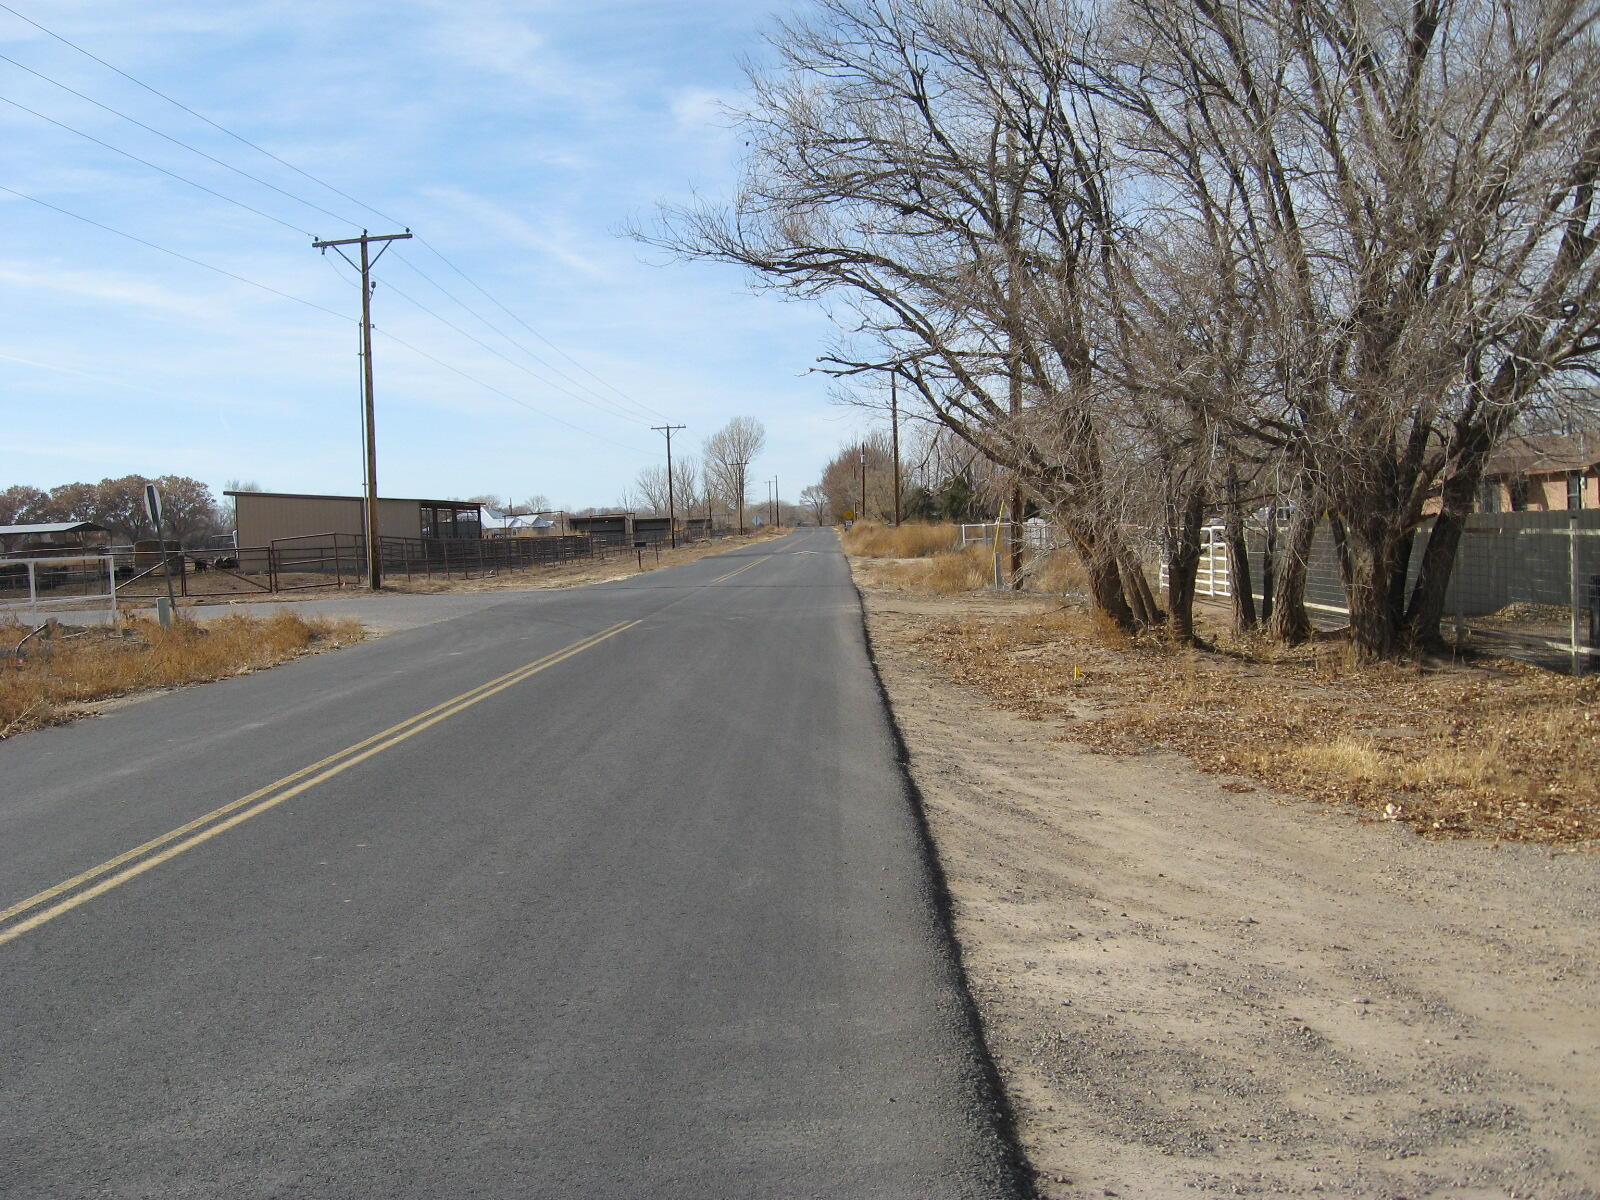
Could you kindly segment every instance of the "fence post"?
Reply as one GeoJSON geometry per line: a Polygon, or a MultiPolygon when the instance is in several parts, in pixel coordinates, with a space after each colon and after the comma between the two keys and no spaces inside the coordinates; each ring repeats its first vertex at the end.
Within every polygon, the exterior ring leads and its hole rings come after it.
{"type": "Polygon", "coordinates": [[[1578,513],[1574,511],[1569,514],[1568,536],[1569,550],[1568,556],[1570,619],[1570,659],[1572,674],[1576,676],[1581,673],[1580,656],[1580,610],[1581,594],[1578,552],[1578,513]]]}

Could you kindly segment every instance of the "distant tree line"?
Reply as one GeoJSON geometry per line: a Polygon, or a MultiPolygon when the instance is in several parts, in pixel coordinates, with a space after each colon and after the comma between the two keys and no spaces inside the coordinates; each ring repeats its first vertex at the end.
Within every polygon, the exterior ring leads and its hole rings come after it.
{"type": "MultiPolygon", "coordinates": [[[[924,424],[905,433],[901,449],[901,518],[907,520],[975,523],[996,520],[1008,476],[993,463],[941,427],[924,424]]],[[[842,448],[825,467],[819,483],[805,492],[819,519],[841,520],[848,511],[870,520],[890,521],[895,513],[893,446],[889,432],[879,429],[842,448]]]]}
{"type": "Polygon", "coordinates": [[[755,496],[756,508],[751,508],[752,465],[765,447],[766,433],[761,421],[742,415],[731,420],[702,441],[699,456],[674,450],[670,491],[665,463],[642,470],[622,500],[622,508],[650,515],[667,515],[670,501],[681,519],[709,515],[719,525],[730,526],[737,522],[741,513],[752,514],[761,511],[767,495],[763,490],[755,496]]]}
{"type": "MultiPolygon", "coordinates": [[[[193,478],[175,475],[148,478],[137,474],[93,483],[68,483],[46,490],[18,484],[0,490],[0,525],[36,524],[73,521],[90,521],[109,530],[116,541],[129,543],[157,537],[145,513],[144,490],[147,483],[155,483],[161,494],[167,537],[175,537],[185,546],[202,546],[211,535],[232,528],[232,507],[219,505],[209,486],[193,478]]],[[[253,490],[253,484],[239,490],[253,490]]]]}
{"type": "Polygon", "coordinates": [[[1083,559],[1097,607],[1125,629],[1160,621],[1188,639],[1202,524],[1225,521],[1240,569],[1246,521],[1279,531],[1266,614],[1243,592],[1237,618],[1292,642],[1308,635],[1304,583],[1312,538],[1326,516],[1338,547],[1356,646],[1372,656],[1435,640],[1462,530],[1492,450],[1529,413],[1570,396],[1600,368],[1600,41],[1594,4],[1544,0],[817,0],[812,17],[776,27],[771,65],[754,68],[741,126],[748,167],[732,205],[673,208],[645,239],[685,255],[742,264],[781,294],[824,301],[842,331],[823,368],[864,382],[896,376],[902,405],[946,428],[999,467],[1063,528],[1083,559]],[[1170,568],[1164,610],[1148,602],[1138,540],[1153,534],[1170,568]],[[1429,501],[1440,505],[1412,581],[1406,569],[1429,501]]]}

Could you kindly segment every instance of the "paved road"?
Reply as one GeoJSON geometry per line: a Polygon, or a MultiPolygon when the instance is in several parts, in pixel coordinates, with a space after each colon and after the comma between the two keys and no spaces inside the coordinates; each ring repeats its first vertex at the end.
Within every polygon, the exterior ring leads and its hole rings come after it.
{"type": "Polygon", "coordinates": [[[487,609],[267,672],[134,703],[100,719],[0,742],[0,909],[0,970],[0,1196],[13,1197],[1005,1197],[1018,1191],[884,710],[865,653],[857,599],[832,532],[815,531],[592,589],[519,594],[487,609]]]}
{"type": "Polygon", "coordinates": [[[183,608],[185,618],[204,620],[236,615],[268,617],[287,610],[308,617],[357,620],[376,632],[386,633],[414,628],[477,613],[506,603],[508,591],[475,593],[373,594],[346,594],[296,600],[194,605],[183,608]]]}

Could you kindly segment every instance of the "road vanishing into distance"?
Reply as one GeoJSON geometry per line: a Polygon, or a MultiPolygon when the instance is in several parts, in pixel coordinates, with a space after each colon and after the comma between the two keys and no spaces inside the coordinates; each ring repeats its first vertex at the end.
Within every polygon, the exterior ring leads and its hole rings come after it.
{"type": "Polygon", "coordinates": [[[127,703],[101,717],[0,742],[0,1197],[741,1197],[1009,1197],[1024,1190],[939,906],[940,891],[865,645],[859,601],[832,531],[807,529],[752,547],[594,587],[508,594],[502,604],[256,674],[127,703]]]}

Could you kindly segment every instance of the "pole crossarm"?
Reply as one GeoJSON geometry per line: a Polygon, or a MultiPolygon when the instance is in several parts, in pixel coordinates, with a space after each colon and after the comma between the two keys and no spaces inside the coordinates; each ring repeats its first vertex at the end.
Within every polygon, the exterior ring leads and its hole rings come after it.
{"type": "Polygon", "coordinates": [[[371,235],[364,230],[360,237],[328,240],[314,239],[312,246],[325,254],[330,247],[361,274],[361,348],[363,395],[363,426],[365,490],[364,513],[368,587],[374,590],[381,588],[382,566],[376,474],[375,406],[372,356],[371,269],[393,241],[410,239],[413,235],[408,228],[401,234],[371,235]],[[344,246],[359,246],[359,262],[351,259],[343,250],[344,246]],[[376,256],[369,254],[370,246],[375,243],[382,244],[376,256]]]}
{"type": "Polygon", "coordinates": [[[666,439],[667,463],[667,478],[669,497],[669,536],[671,548],[676,548],[675,492],[673,472],[671,444],[673,432],[685,429],[686,425],[667,425],[651,427],[653,431],[664,432],[666,439]]]}

